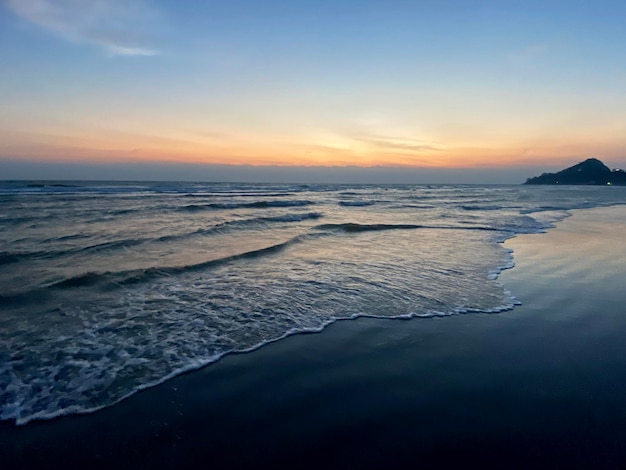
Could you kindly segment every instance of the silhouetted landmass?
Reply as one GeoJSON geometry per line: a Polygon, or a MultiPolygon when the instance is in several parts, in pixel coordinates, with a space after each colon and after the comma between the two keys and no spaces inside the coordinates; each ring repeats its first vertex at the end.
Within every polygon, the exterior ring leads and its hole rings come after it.
{"type": "Polygon", "coordinates": [[[619,169],[611,170],[606,165],[596,158],[590,158],[573,166],[560,171],[556,173],[544,173],[539,176],[528,178],[524,184],[551,185],[561,184],[570,185],[626,185],[626,171],[619,169]]]}

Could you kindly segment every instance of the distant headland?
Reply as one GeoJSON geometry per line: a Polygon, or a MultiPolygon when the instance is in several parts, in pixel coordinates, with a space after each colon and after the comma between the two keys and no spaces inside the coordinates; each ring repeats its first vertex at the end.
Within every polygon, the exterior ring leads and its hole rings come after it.
{"type": "Polygon", "coordinates": [[[524,184],[543,185],[622,185],[626,185],[626,171],[619,169],[611,170],[606,165],[596,158],[590,158],[571,167],[570,167],[555,173],[544,173],[539,176],[528,178],[524,184]]]}

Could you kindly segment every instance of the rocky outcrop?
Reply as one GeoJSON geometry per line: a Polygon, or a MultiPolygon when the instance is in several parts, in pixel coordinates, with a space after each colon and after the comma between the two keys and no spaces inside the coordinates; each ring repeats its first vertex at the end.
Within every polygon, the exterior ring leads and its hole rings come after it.
{"type": "Polygon", "coordinates": [[[622,170],[610,170],[606,165],[596,158],[590,158],[578,164],[555,173],[544,173],[539,176],[528,178],[524,184],[547,185],[626,185],[626,172],[622,170]]]}

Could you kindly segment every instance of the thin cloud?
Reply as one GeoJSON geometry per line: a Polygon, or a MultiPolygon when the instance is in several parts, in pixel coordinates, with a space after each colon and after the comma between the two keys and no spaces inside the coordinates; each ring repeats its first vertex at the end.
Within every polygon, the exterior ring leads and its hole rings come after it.
{"type": "Polygon", "coordinates": [[[148,24],[155,14],[144,1],[120,0],[0,0],[19,17],[70,41],[97,45],[110,55],[147,56],[158,54],[157,50],[145,46],[148,24]]]}
{"type": "Polygon", "coordinates": [[[440,149],[432,145],[426,144],[406,138],[397,138],[375,135],[351,135],[350,138],[358,141],[363,142],[382,149],[394,149],[414,152],[439,151],[440,149]]]}

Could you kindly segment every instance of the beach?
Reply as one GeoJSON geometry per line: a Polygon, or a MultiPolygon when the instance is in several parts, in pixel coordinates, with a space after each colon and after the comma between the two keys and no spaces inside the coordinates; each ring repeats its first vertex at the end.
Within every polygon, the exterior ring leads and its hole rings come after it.
{"type": "Polygon", "coordinates": [[[0,422],[0,452],[3,468],[52,467],[166,468],[200,466],[237,468],[286,465],[299,468],[379,468],[388,467],[441,468],[474,464],[489,468],[619,468],[626,466],[626,319],[625,310],[626,242],[623,236],[626,208],[615,207],[578,210],[547,233],[520,235],[503,244],[514,251],[515,267],[502,273],[499,280],[523,305],[498,314],[469,313],[450,316],[407,320],[366,318],[338,321],[319,333],[294,335],[266,345],[251,353],[231,354],[210,365],[142,391],[113,406],[90,414],[68,416],[16,426],[10,422],[0,422]]]}

